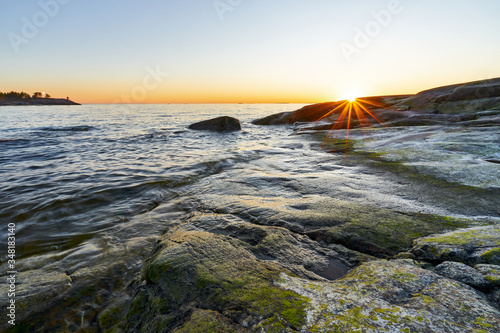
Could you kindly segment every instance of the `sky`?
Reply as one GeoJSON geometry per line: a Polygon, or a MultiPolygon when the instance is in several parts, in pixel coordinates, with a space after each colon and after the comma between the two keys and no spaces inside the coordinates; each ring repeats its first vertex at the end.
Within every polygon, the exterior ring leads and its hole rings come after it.
{"type": "Polygon", "coordinates": [[[443,85],[500,77],[500,1],[496,0],[306,0],[147,0],[139,1],[117,0],[3,0],[0,15],[0,91],[48,92],[52,97],[68,97],[81,103],[310,103],[339,100],[352,96],[408,94],[443,85]]]}

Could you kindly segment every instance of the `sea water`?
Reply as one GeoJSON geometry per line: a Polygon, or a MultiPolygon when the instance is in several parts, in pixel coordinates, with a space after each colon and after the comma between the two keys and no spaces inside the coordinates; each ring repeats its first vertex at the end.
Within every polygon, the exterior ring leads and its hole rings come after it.
{"type": "Polygon", "coordinates": [[[237,165],[239,160],[259,158],[251,149],[263,145],[272,145],[288,134],[285,129],[275,127],[272,131],[249,124],[250,120],[276,112],[296,110],[302,106],[289,104],[257,105],[185,105],[94,105],[72,106],[20,106],[0,107],[0,219],[5,223],[15,223],[17,228],[17,251],[20,258],[43,252],[60,250],[76,246],[94,235],[152,210],[207,177],[237,165]],[[241,119],[244,131],[222,134],[187,130],[190,123],[223,115],[229,115],[241,119]]]}
{"type": "MultiPolygon", "coordinates": [[[[414,193],[411,184],[389,179],[373,168],[352,163],[348,154],[329,154],[320,148],[321,142],[315,142],[292,126],[259,126],[251,124],[252,120],[275,113],[299,109],[304,105],[292,104],[170,104],[164,105],[13,106],[0,108],[0,218],[4,224],[15,223],[18,259],[54,251],[73,249],[107,233],[112,236],[121,225],[148,218],[148,225],[127,237],[136,237],[152,229],[156,235],[161,230],[166,218],[152,218],[150,213],[171,202],[176,201],[176,210],[189,211],[188,198],[210,192],[211,197],[226,198],[229,194],[236,201],[243,197],[283,198],[316,194],[357,201],[389,208],[437,213],[450,213],[449,208],[414,193]],[[194,122],[224,115],[240,118],[243,130],[229,133],[217,133],[187,130],[187,126],[194,122]],[[250,183],[252,190],[246,187],[238,192],[233,184],[250,183]]],[[[477,152],[444,151],[444,136],[448,131],[455,139],[457,131],[419,127],[387,130],[383,128],[372,132],[351,131],[350,136],[363,143],[365,149],[382,152],[389,160],[404,157],[410,163],[434,167],[436,163],[449,163],[449,159],[438,161],[451,153],[456,160],[468,162],[456,164],[453,168],[441,167],[443,177],[448,177],[446,170],[472,170],[486,186],[499,184],[499,167],[478,158],[477,152]],[[439,139],[437,143],[403,139],[429,132],[439,139]],[[485,166],[476,172],[478,164],[485,166]]],[[[475,145],[488,145],[482,151],[494,156],[498,155],[498,132],[494,129],[486,141],[475,145]]],[[[7,230],[1,230],[1,245],[5,244],[7,230]]],[[[2,246],[0,253],[5,253],[7,246],[2,246]]],[[[465,179],[460,173],[455,180],[465,179]]],[[[346,133],[340,132],[336,135],[340,138],[346,133]]]]}

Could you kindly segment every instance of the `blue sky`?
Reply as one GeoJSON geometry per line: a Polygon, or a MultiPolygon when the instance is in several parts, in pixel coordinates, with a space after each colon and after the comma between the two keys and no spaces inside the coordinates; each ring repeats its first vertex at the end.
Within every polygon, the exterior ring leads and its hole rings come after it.
{"type": "Polygon", "coordinates": [[[30,1],[4,0],[0,17],[0,90],[48,91],[52,96],[69,97],[83,103],[140,102],[316,102],[341,99],[347,94],[369,95],[410,93],[445,84],[500,77],[500,2],[492,0],[466,1],[392,0],[386,1],[302,0],[147,0],[143,1],[49,0],[30,1]],[[26,27],[27,23],[35,27],[36,33],[26,27]]]}

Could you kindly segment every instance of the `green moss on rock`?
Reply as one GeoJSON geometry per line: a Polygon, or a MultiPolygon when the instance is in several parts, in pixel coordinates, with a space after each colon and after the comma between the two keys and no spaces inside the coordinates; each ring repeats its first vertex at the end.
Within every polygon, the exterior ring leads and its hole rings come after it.
{"type": "Polygon", "coordinates": [[[498,265],[493,265],[482,264],[475,266],[475,269],[482,274],[485,279],[495,286],[500,287],[500,266],[498,265]]]}
{"type": "Polygon", "coordinates": [[[496,265],[500,264],[500,226],[496,225],[479,227],[467,229],[459,230],[440,235],[432,236],[416,240],[411,252],[417,259],[439,262],[450,261],[458,261],[469,265],[484,264],[491,264],[496,265]]]}
{"type": "Polygon", "coordinates": [[[480,256],[490,262],[497,262],[500,257],[500,247],[496,247],[498,248],[494,248],[484,253],[480,256]]]}
{"type": "Polygon", "coordinates": [[[409,250],[412,246],[413,240],[433,234],[465,227],[471,224],[470,220],[429,214],[401,212],[355,203],[336,200],[329,200],[316,204],[314,208],[324,214],[332,217],[335,226],[309,232],[315,238],[325,238],[328,243],[338,243],[357,251],[381,257],[391,257],[400,252],[409,250]]]}
{"type": "Polygon", "coordinates": [[[500,246],[500,239],[497,234],[492,234],[488,232],[485,232],[485,229],[467,229],[469,230],[458,231],[460,232],[449,233],[445,235],[438,235],[433,237],[429,237],[425,239],[426,242],[433,243],[439,243],[453,245],[466,245],[466,244],[478,246],[482,246],[489,242],[493,242],[500,246]]]}
{"type": "Polygon", "coordinates": [[[500,312],[489,304],[483,295],[469,288],[424,269],[419,268],[410,260],[397,260],[393,261],[374,261],[362,264],[343,278],[333,282],[315,282],[283,275],[277,283],[281,286],[304,296],[310,300],[307,309],[308,321],[304,331],[311,332],[472,332],[483,330],[489,333],[496,332],[496,328],[500,326],[500,312]]]}
{"type": "MultiPolygon", "coordinates": [[[[257,260],[245,247],[243,243],[227,237],[204,232],[178,230],[169,233],[165,236],[158,252],[144,269],[143,276],[147,282],[145,289],[147,300],[138,294],[137,299],[141,299],[137,304],[133,302],[128,317],[132,318],[137,309],[147,309],[146,314],[135,319],[129,329],[139,330],[157,321],[163,316],[169,316],[176,319],[169,324],[181,321],[192,308],[202,308],[220,313],[224,320],[230,318],[242,326],[258,327],[267,332],[283,332],[291,330],[299,330],[306,322],[305,308],[308,302],[307,298],[273,284],[285,269],[275,264],[257,260]],[[157,303],[160,298],[165,306],[157,303]]],[[[179,330],[183,332],[194,326],[194,332],[203,331],[200,327],[207,326],[208,332],[220,322],[214,319],[213,312],[203,314],[195,311],[189,320],[179,330]]]]}
{"type": "Polygon", "coordinates": [[[228,333],[245,332],[248,331],[240,327],[236,328],[234,324],[225,318],[220,314],[216,312],[208,310],[195,309],[188,320],[181,326],[173,330],[172,333],[214,333],[226,332],[228,333]]]}
{"type": "Polygon", "coordinates": [[[129,305],[129,299],[123,299],[109,306],[98,315],[98,321],[100,329],[104,332],[113,332],[116,326],[118,326],[123,319],[128,309],[129,305]]]}

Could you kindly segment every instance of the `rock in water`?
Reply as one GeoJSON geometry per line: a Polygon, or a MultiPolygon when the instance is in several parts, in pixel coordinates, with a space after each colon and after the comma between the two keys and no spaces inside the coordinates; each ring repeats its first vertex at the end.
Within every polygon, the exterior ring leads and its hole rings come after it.
{"type": "Polygon", "coordinates": [[[238,119],[226,116],[216,118],[191,124],[188,128],[195,130],[201,130],[221,132],[226,132],[237,131],[241,130],[240,122],[238,119]]]}
{"type": "Polygon", "coordinates": [[[269,125],[292,124],[298,122],[313,122],[323,117],[334,109],[342,105],[344,103],[342,102],[331,102],[315,104],[306,106],[298,110],[291,112],[284,112],[272,115],[259,119],[252,121],[253,124],[258,125],[269,125]]]}

